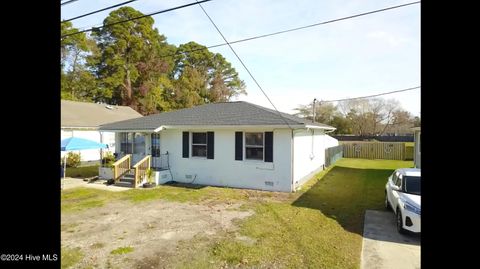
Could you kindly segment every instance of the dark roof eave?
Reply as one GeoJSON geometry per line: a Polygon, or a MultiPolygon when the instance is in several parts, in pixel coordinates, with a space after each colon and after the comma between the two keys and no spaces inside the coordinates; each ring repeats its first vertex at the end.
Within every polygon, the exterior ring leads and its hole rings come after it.
{"type": "Polygon", "coordinates": [[[297,129],[310,128],[330,130],[335,130],[336,128],[327,125],[307,124],[290,124],[290,126],[283,124],[276,125],[274,124],[261,124],[255,125],[249,124],[251,125],[162,125],[155,128],[138,128],[130,127],[126,128],[118,127],[109,127],[105,126],[98,129],[101,131],[121,132],[126,131],[149,132],[156,132],[160,131],[164,129],[181,129],[179,128],[188,129],[207,129],[209,128],[220,129],[249,128],[283,128],[287,129],[292,128],[297,129]]]}

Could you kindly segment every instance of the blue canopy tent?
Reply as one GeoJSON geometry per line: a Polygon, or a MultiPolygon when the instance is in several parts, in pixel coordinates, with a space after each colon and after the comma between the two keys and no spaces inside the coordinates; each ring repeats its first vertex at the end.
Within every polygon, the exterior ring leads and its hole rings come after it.
{"type": "MultiPolygon", "coordinates": [[[[76,137],[72,137],[65,139],[61,140],[61,151],[65,151],[65,152],[77,150],[97,149],[101,149],[108,148],[108,144],[99,143],[95,141],[90,140],[76,137]]],[[[66,168],[66,158],[67,154],[65,154],[64,157],[64,168],[63,175],[64,173],[64,178],[65,180],[66,168]]],[[[63,183],[62,185],[62,190],[63,188],[63,183]]]]}

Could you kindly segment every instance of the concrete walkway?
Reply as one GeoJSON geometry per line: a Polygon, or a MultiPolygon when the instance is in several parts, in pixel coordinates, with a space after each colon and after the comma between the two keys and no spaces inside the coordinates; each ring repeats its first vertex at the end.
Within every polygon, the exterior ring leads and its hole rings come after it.
{"type": "Polygon", "coordinates": [[[106,180],[97,180],[91,183],[88,182],[81,178],[76,178],[66,177],[65,179],[61,178],[61,185],[63,182],[63,188],[64,190],[79,187],[84,187],[105,190],[118,192],[119,191],[125,191],[130,189],[132,188],[120,187],[112,185],[106,185],[106,180]]]}
{"type": "Polygon", "coordinates": [[[411,269],[420,268],[420,236],[412,234],[406,235],[402,235],[397,232],[395,225],[395,219],[392,211],[381,211],[367,210],[365,214],[361,264],[361,269],[411,269]]]}

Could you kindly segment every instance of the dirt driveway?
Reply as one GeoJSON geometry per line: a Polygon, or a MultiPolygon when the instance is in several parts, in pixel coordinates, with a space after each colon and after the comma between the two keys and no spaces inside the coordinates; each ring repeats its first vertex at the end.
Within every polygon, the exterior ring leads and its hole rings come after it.
{"type": "Polygon", "coordinates": [[[386,211],[366,210],[365,217],[362,252],[361,269],[391,269],[395,268],[402,269],[413,269],[420,268],[420,236],[412,234],[401,235],[396,230],[394,214],[390,211],[386,211]]]}
{"type": "Polygon", "coordinates": [[[199,237],[213,238],[221,233],[236,230],[234,219],[242,219],[251,215],[252,211],[242,211],[237,208],[242,204],[238,203],[207,205],[197,205],[156,200],[156,201],[133,204],[127,201],[115,201],[105,206],[71,214],[62,214],[61,218],[62,230],[61,237],[62,247],[73,248],[79,248],[86,256],[72,268],[168,268],[174,254],[177,255],[179,241],[191,240],[199,237]],[[111,254],[112,251],[121,247],[130,247],[134,250],[125,254],[111,254]]]}

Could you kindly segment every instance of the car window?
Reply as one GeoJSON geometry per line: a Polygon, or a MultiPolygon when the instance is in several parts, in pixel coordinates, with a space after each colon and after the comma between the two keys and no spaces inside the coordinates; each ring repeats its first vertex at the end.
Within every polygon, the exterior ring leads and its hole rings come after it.
{"type": "Polygon", "coordinates": [[[396,184],[395,183],[397,179],[397,173],[394,172],[391,177],[392,183],[392,184],[396,184]]]}
{"type": "Polygon", "coordinates": [[[414,176],[407,176],[404,178],[405,184],[405,192],[410,194],[421,195],[421,190],[420,177],[414,176]]]}
{"type": "Polygon", "coordinates": [[[401,175],[397,177],[395,184],[396,186],[401,187],[402,183],[401,185],[402,180],[402,176],[401,175]]]}

